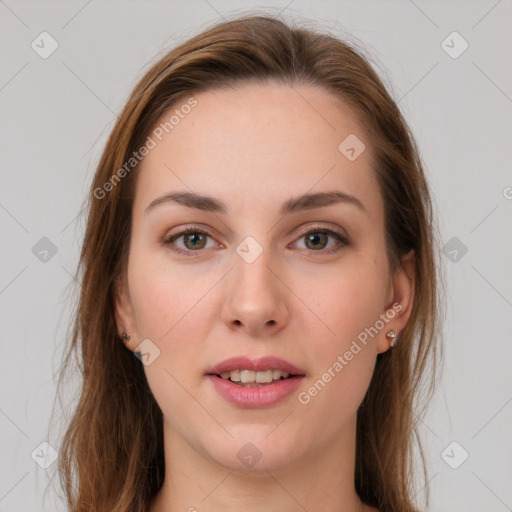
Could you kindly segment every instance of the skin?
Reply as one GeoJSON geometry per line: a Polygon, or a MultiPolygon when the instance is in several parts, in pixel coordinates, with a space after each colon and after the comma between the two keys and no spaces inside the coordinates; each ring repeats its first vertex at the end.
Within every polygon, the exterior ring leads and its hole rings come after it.
{"type": "Polygon", "coordinates": [[[194,95],[199,104],[145,157],[138,172],[128,266],[125,278],[117,283],[116,315],[119,332],[131,333],[127,347],[133,351],[143,339],[150,339],[161,353],[145,370],[149,384],[164,416],[166,481],[151,505],[151,512],[197,511],[261,511],[263,506],[272,511],[374,510],[362,504],[354,490],[356,412],[368,388],[378,353],[388,350],[387,331],[401,332],[410,316],[413,294],[413,254],[404,257],[402,268],[391,276],[385,245],[383,200],[372,168],[371,145],[354,111],[330,94],[314,86],[269,84],[244,85],[234,90],[213,90],[194,95]],[[402,308],[307,405],[299,403],[296,393],[270,408],[242,409],[224,401],[204,375],[212,366],[237,354],[255,358],[273,354],[305,370],[306,376],[298,392],[307,390],[343,354],[362,331],[376,322],[396,302],[402,308]],[[359,199],[365,209],[342,202],[281,216],[279,206],[294,196],[323,191],[342,191],[359,199]],[[227,214],[207,212],[169,201],[144,212],[153,199],[175,191],[208,195],[226,203],[227,214]],[[199,242],[177,237],[173,246],[194,253],[190,257],[177,253],[161,241],[191,222],[210,235],[203,249],[189,249],[199,242]],[[337,148],[348,134],[357,134],[367,148],[355,161],[349,161],[337,148]],[[305,234],[319,227],[337,229],[350,239],[348,245],[339,244],[333,235],[307,246],[305,234]],[[235,250],[247,236],[252,236],[264,250],[254,262],[248,264],[235,250]],[[253,443],[262,455],[257,464],[248,469],[236,455],[247,442],[253,443]]]}

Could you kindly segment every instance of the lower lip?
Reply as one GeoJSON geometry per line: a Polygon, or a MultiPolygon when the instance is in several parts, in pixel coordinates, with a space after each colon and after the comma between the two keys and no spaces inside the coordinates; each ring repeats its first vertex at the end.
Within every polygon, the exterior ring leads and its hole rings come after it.
{"type": "Polygon", "coordinates": [[[242,408],[261,408],[273,406],[293,393],[300,385],[304,377],[300,376],[280,380],[270,384],[249,387],[237,385],[226,379],[223,379],[214,375],[207,375],[208,379],[212,382],[215,388],[222,397],[229,402],[242,408]]]}

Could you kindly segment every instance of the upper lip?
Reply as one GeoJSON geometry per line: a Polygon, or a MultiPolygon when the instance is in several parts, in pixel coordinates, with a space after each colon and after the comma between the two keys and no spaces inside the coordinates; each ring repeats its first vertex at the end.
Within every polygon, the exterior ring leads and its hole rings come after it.
{"type": "Polygon", "coordinates": [[[219,375],[222,373],[237,370],[250,370],[255,371],[278,370],[282,370],[294,375],[305,375],[305,372],[301,369],[290,363],[280,358],[272,356],[263,357],[259,359],[250,359],[244,356],[239,356],[227,359],[217,364],[206,373],[210,375],[219,375]]]}

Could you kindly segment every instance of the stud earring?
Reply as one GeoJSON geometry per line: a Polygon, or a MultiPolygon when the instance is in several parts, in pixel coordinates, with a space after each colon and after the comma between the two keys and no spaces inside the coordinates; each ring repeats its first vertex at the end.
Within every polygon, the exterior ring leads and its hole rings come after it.
{"type": "Polygon", "coordinates": [[[397,336],[394,330],[390,330],[386,335],[387,340],[388,339],[391,348],[393,348],[395,345],[397,340],[396,339],[397,336]]]}
{"type": "Polygon", "coordinates": [[[123,332],[121,337],[124,341],[128,342],[130,339],[131,338],[129,334],[125,332],[123,332]]]}

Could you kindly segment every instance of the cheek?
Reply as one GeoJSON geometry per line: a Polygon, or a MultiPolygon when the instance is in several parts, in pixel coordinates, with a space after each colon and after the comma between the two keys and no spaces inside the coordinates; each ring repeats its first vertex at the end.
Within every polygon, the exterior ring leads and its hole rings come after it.
{"type": "Polygon", "coordinates": [[[374,325],[383,311],[387,282],[386,268],[384,260],[373,259],[358,253],[352,258],[343,261],[338,268],[319,268],[312,274],[297,277],[294,286],[298,297],[304,298],[304,302],[310,309],[317,325],[316,334],[312,336],[316,341],[315,346],[329,353],[346,350],[352,340],[357,339],[358,335],[366,329],[374,325]]]}
{"type": "Polygon", "coordinates": [[[331,354],[326,364],[319,373],[313,376],[305,389],[298,395],[298,401],[302,410],[301,417],[309,424],[310,430],[317,433],[322,431],[323,443],[336,439],[342,429],[357,415],[357,411],[363,400],[370,384],[376,360],[374,353],[367,347],[361,347],[359,352],[353,354],[351,360],[347,359],[344,352],[339,354],[331,354]]]}
{"type": "Polygon", "coordinates": [[[356,411],[365,394],[371,379],[376,359],[376,349],[378,329],[380,316],[383,312],[383,302],[386,286],[385,261],[358,256],[349,267],[348,264],[336,272],[330,270],[324,274],[318,272],[315,276],[316,287],[311,287],[311,280],[296,282],[298,293],[307,298],[306,302],[317,318],[309,328],[309,338],[313,347],[311,362],[314,369],[309,386],[301,402],[306,406],[309,402],[329,414],[329,407],[342,411],[356,411]]]}
{"type": "Polygon", "coordinates": [[[197,339],[203,328],[208,324],[208,320],[214,313],[208,291],[219,281],[218,272],[210,270],[203,273],[194,265],[183,265],[177,270],[163,254],[140,253],[140,256],[134,252],[129,264],[128,275],[137,331],[141,336],[153,339],[166,345],[172,344],[174,340],[182,339],[183,331],[187,331],[187,336],[197,339]],[[192,317],[194,321],[194,329],[189,328],[192,317]]]}
{"type": "Polygon", "coordinates": [[[181,420],[175,411],[192,411],[204,422],[208,421],[200,407],[196,407],[187,390],[196,389],[198,370],[201,366],[201,356],[210,337],[211,327],[218,315],[218,305],[211,303],[215,293],[209,293],[223,274],[214,269],[202,272],[194,265],[182,265],[178,271],[165,256],[145,253],[138,254],[133,250],[129,264],[128,275],[137,331],[140,340],[147,338],[153,341],[160,351],[159,356],[149,365],[144,368],[149,385],[159,406],[165,413],[166,420],[175,428],[179,427],[181,420]]]}

